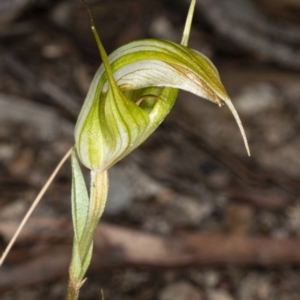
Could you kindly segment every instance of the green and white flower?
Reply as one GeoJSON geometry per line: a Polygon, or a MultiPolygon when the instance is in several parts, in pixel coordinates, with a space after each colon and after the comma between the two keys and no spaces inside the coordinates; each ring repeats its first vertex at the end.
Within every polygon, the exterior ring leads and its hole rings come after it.
{"type": "Polygon", "coordinates": [[[174,103],[179,89],[185,90],[220,105],[226,103],[234,114],[244,138],[247,149],[248,147],[240,120],[222,84],[217,70],[210,60],[202,54],[185,46],[168,41],[149,39],[131,42],[119,48],[108,57],[108,64],[101,66],[95,75],[77,123],[75,133],[76,145],[79,157],[85,166],[96,171],[103,171],[110,167],[137,147],[155,130],[168,114],[174,103]]]}

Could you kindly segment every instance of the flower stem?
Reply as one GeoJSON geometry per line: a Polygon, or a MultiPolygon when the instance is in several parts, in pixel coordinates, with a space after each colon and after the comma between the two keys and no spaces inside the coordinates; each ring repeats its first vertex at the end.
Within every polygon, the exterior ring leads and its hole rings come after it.
{"type": "Polygon", "coordinates": [[[67,298],[65,299],[70,300],[76,300],[78,299],[80,286],[78,288],[77,286],[71,279],[70,277],[68,285],[67,298]]]}
{"type": "Polygon", "coordinates": [[[92,253],[93,241],[95,232],[99,221],[104,209],[107,197],[108,185],[108,180],[107,171],[100,172],[92,171],[91,172],[90,201],[86,221],[84,226],[83,233],[78,240],[74,235],[73,251],[72,258],[69,270],[69,280],[66,300],[77,300],[79,295],[79,291],[85,280],[84,277],[87,269],[90,263],[92,253]]]}
{"type": "Polygon", "coordinates": [[[90,203],[88,216],[87,221],[85,225],[84,233],[80,241],[80,245],[82,257],[83,259],[87,256],[89,249],[93,242],[94,235],[99,221],[104,209],[106,202],[107,198],[108,186],[108,180],[107,171],[101,172],[91,171],[91,175],[90,198],[90,203]]]}

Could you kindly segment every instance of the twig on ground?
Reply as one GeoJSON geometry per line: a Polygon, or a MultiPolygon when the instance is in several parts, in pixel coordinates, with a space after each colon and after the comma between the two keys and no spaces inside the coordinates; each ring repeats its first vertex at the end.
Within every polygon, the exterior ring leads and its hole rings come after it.
{"type": "MultiPolygon", "coordinates": [[[[96,233],[94,254],[91,265],[90,271],[94,272],[104,268],[108,269],[131,266],[140,267],[145,266],[153,268],[170,268],[216,266],[246,266],[277,267],[300,264],[300,241],[296,239],[279,239],[263,237],[251,237],[239,235],[212,233],[194,233],[184,232],[172,237],[166,237],[103,223],[98,226],[96,233]]],[[[18,262],[18,266],[0,269],[0,292],[12,288],[54,280],[67,274],[66,270],[69,263],[71,247],[72,225],[70,221],[63,219],[32,218],[18,240],[18,244],[34,239],[38,239],[42,236],[45,228],[50,232],[63,232],[54,245],[51,238],[47,250],[29,259],[28,256],[23,264],[18,262]]],[[[6,239],[10,238],[17,225],[13,222],[0,222],[0,232],[6,239]]]]}

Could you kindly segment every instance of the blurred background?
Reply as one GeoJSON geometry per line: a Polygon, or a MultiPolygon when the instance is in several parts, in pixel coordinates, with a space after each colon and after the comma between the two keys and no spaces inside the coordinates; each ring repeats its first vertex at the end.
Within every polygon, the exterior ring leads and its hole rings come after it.
{"type": "MultiPolygon", "coordinates": [[[[137,150],[110,170],[111,185],[108,204],[96,237],[94,258],[79,299],[100,299],[102,288],[106,299],[117,300],[268,300],[300,300],[300,162],[299,158],[300,142],[298,135],[300,124],[300,1],[293,0],[198,0],[189,47],[200,50],[214,62],[244,124],[252,154],[248,158],[235,121],[227,108],[218,106],[187,93],[181,93],[172,112],[153,136],[137,150]]],[[[2,251],[37,193],[65,152],[72,146],[74,125],[92,78],[100,63],[99,55],[89,27],[87,15],[80,1],[54,0],[0,0],[0,247],[2,251]]],[[[7,300],[63,299],[66,289],[72,239],[70,207],[70,164],[66,163],[32,217],[0,271],[0,298],[7,300]]],[[[152,37],[180,42],[189,0],[95,0],[89,2],[101,37],[108,53],[130,40],[152,37]]]]}

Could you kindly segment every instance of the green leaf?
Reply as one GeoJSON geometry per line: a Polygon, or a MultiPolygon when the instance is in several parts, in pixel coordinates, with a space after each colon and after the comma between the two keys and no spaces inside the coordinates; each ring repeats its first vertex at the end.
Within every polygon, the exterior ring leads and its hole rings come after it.
{"type": "Polygon", "coordinates": [[[89,267],[91,261],[93,249],[93,243],[91,243],[91,244],[88,251],[86,256],[81,263],[82,263],[81,265],[81,269],[80,278],[82,279],[84,276],[86,272],[88,267],[89,267]]]}
{"type": "Polygon", "coordinates": [[[73,148],[72,157],[72,197],[71,201],[72,205],[72,217],[75,237],[77,241],[80,241],[87,220],[89,204],[89,199],[87,190],[83,175],[77,159],[75,150],[73,148]]]}
{"type": "Polygon", "coordinates": [[[80,281],[82,278],[82,262],[80,254],[80,248],[78,242],[78,240],[74,237],[72,250],[72,254],[71,261],[69,269],[70,276],[77,281],[80,281]]]}
{"type": "Polygon", "coordinates": [[[72,214],[74,233],[74,237],[72,253],[72,258],[70,266],[70,272],[73,278],[80,280],[82,279],[90,263],[91,258],[92,254],[93,245],[92,241],[89,245],[82,245],[82,238],[85,234],[85,230],[86,224],[89,220],[88,212],[90,203],[86,186],[82,172],[76,156],[75,150],[73,148],[72,157],[72,214]],[[84,251],[86,247],[88,247],[88,251],[84,251]]]}

